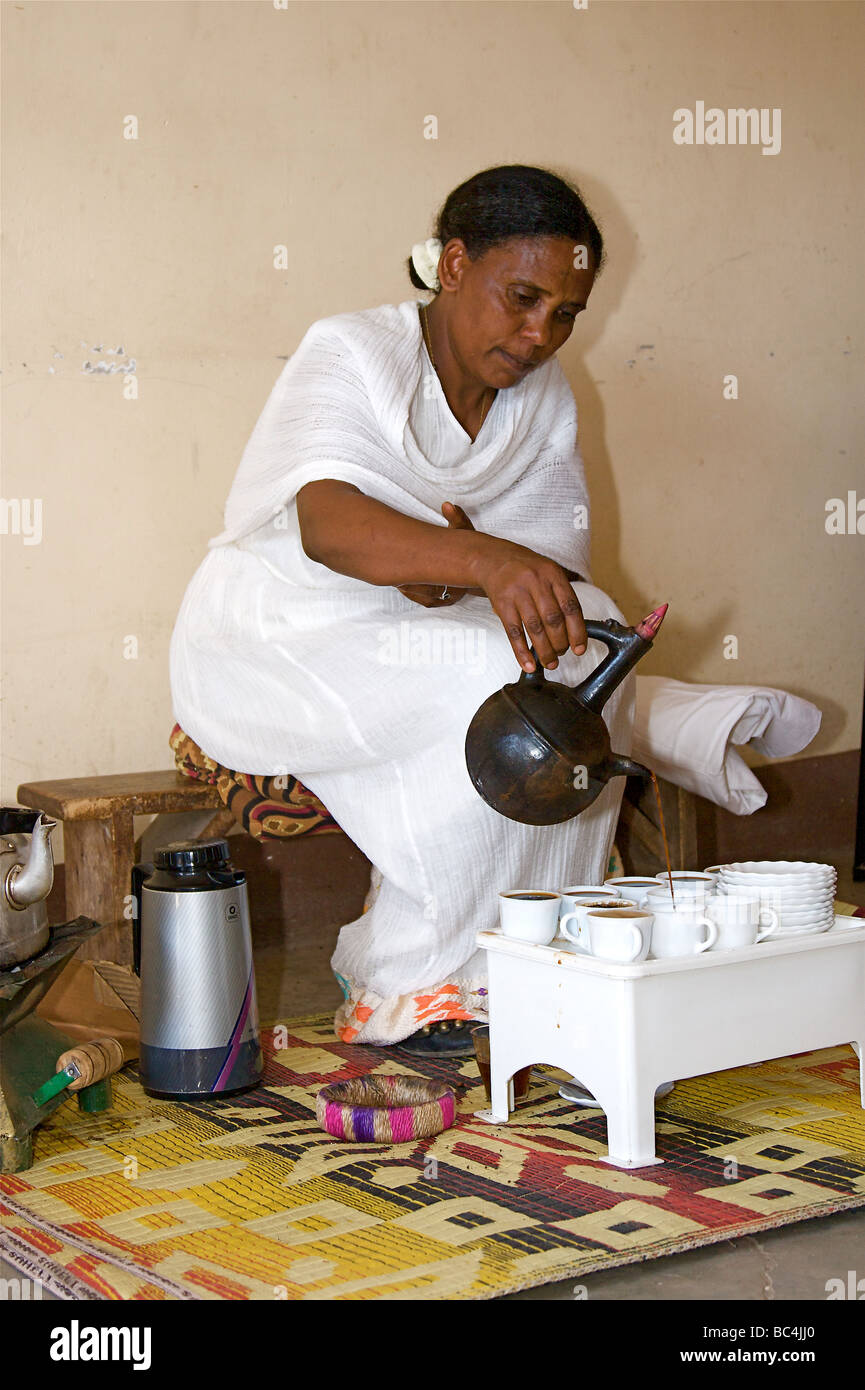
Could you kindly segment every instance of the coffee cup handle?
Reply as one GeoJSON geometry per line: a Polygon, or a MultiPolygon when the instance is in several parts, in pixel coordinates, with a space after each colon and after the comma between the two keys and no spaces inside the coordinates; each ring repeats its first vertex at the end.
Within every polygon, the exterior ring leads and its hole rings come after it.
{"type": "Polygon", "coordinates": [[[628,959],[628,963],[635,961],[640,954],[643,944],[643,939],[639,929],[632,923],[627,924],[634,944],[634,948],[628,959]]]}
{"type": "Polygon", "coordinates": [[[579,940],[584,931],[584,928],[579,919],[579,915],[576,911],[572,911],[561,918],[559,925],[559,929],[566,938],[575,944],[579,944],[579,940]],[[566,924],[573,920],[577,922],[576,932],[573,934],[567,928],[566,924]]]}
{"type": "Polygon", "coordinates": [[[780,920],[776,911],[770,908],[761,908],[759,914],[758,920],[759,926],[764,929],[758,931],[757,938],[757,942],[761,941],[776,931],[780,923],[780,920]],[[764,919],[770,919],[767,925],[764,928],[764,919]]]}
{"type": "Polygon", "coordinates": [[[706,916],[699,918],[699,925],[705,925],[708,929],[708,934],[705,940],[698,945],[696,949],[696,953],[702,953],[714,946],[717,941],[719,933],[718,924],[706,916]]]}

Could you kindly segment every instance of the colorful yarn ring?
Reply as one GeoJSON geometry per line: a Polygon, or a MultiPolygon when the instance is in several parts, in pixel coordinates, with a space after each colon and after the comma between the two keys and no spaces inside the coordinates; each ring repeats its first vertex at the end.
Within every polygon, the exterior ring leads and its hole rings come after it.
{"type": "Polygon", "coordinates": [[[316,1098],[316,1117],[321,1128],[338,1139],[356,1142],[404,1143],[438,1134],[453,1124],[456,1110],[455,1093],[443,1083],[420,1077],[371,1074],[321,1088],[316,1098]]]}

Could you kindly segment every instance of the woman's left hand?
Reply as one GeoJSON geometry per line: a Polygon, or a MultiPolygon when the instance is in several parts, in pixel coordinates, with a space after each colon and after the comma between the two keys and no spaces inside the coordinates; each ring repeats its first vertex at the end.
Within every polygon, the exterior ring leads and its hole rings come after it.
{"type": "MultiPolygon", "coordinates": [[[[407,584],[395,586],[410,600],[427,608],[441,608],[453,605],[468,593],[483,594],[483,589],[452,588],[443,584],[439,585],[421,584],[407,584]],[[442,599],[442,593],[447,587],[447,596],[442,599]]],[[[475,529],[463,509],[447,501],[441,508],[449,525],[455,529],[475,529]]]]}

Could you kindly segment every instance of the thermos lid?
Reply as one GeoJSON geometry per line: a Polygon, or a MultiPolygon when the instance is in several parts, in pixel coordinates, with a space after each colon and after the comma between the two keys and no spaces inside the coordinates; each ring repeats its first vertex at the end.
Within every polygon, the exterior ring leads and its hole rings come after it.
{"type": "Polygon", "coordinates": [[[154,853],[154,867],[186,872],[202,868],[219,867],[229,862],[229,847],[225,838],[211,838],[213,839],[177,841],[158,847],[154,853]]]}

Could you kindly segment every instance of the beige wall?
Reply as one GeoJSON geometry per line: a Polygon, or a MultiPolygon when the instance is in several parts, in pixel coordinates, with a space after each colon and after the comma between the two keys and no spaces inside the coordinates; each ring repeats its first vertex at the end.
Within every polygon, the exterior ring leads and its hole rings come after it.
{"type": "Polygon", "coordinates": [[[306,3],[31,3],[4,5],[5,498],[42,498],[42,543],[4,535],[5,805],[22,780],[170,766],[167,644],[184,587],[221,523],[221,509],[244,445],[282,365],[314,318],[412,296],[402,265],[412,242],[430,233],[433,211],[456,183],[491,163],[547,163],[578,177],[608,236],[609,265],[561,358],[577,395],[594,508],[594,571],[633,621],[666,598],[671,616],[645,669],[695,681],[771,683],[816,700],[825,726],[809,753],[850,749],[860,742],[865,537],[825,533],[825,500],[864,487],[861,468],[862,168],[861,77],[863,9],[854,3],[598,3],[578,12],[570,3],[306,3]],[[677,146],[672,139],[674,109],[706,105],[782,108],[781,154],[750,146],[677,146]],[[138,399],[124,399],[124,373],[91,370],[134,360],[138,399]],[[723,374],[739,376],[739,400],[722,400],[723,374]],[[290,271],[273,269],[273,246],[290,247],[290,271]],[[438,140],[423,139],[424,116],[438,116],[438,140]],[[739,660],[724,660],[723,638],[738,637],[739,660]],[[123,139],[123,120],[138,118],[139,139],[123,139]],[[126,638],[137,638],[138,659],[124,659],[126,638]]]}

